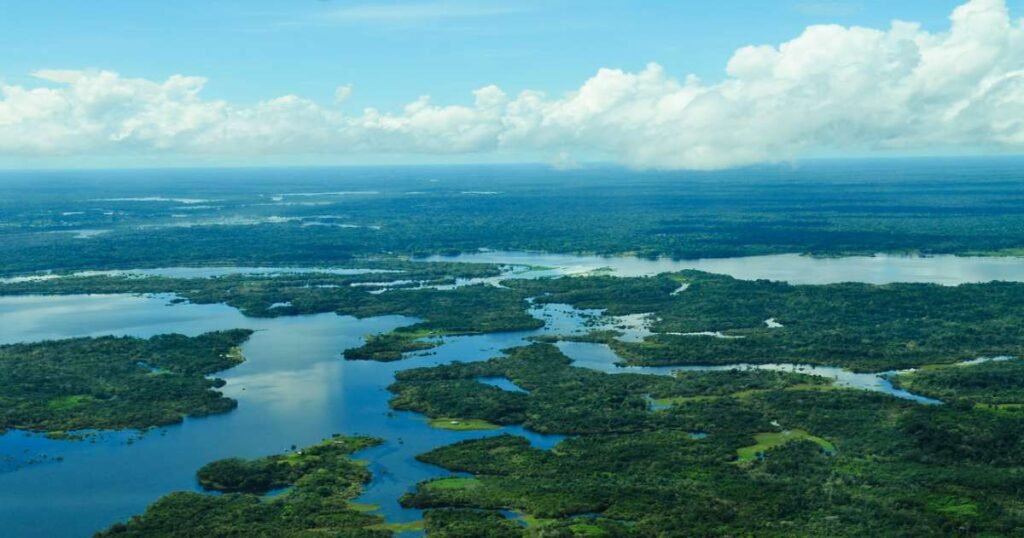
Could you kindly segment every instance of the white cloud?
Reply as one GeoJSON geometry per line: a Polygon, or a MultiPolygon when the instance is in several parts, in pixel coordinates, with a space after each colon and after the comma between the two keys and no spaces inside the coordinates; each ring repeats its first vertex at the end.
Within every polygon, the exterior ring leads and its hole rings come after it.
{"type": "MultiPolygon", "coordinates": [[[[112,72],[41,70],[34,75],[47,83],[38,87],[0,85],[0,156],[83,154],[246,156],[251,155],[324,155],[415,154],[442,155],[510,151],[540,155],[595,155],[639,167],[712,169],[793,159],[807,154],[889,151],[935,153],[962,150],[1024,151],[1024,23],[1012,20],[1004,0],[971,0],[954,10],[948,31],[930,34],[911,22],[894,22],[887,30],[827,25],[810,27],[787,43],[739,48],[728,63],[724,81],[707,84],[693,77],[674,78],[655,63],[636,73],[603,68],[575,91],[554,98],[532,90],[511,96],[493,85],[475,91],[473,105],[436,105],[426,96],[393,113],[369,109],[355,115],[292,95],[244,106],[202,97],[204,78],[173,76],[163,82],[126,78],[112,72]]],[[[338,102],[349,97],[351,86],[337,88],[338,102]]]]}
{"type": "Polygon", "coordinates": [[[335,103],[342,103],[346,101],[351,97],[353,90],[352,84],[345,84],[336,88],[335,93],[335,103]]]}

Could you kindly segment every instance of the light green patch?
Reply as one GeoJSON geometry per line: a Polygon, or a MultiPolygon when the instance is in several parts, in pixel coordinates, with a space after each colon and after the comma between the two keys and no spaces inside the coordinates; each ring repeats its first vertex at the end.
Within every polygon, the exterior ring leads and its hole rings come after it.
{"type": "Polygon", "coordinates": [[[358,512],[366,513],[373,512],[377,511],[381,509],[381,505],[363,503],[349,502],[347,505],[348,509],[358,512]]]}
{"type": "Polygon", "coordinates": [[[47,405],[49,409],[59,411],[74,408],[78,406],[89,402],[94,399],[88,395],[72,395],[49,400],[47,405]]]}
{"type": "Polygon", "coordinates": [[[451,477],[453,478],[444,478],[431,481],[426,483],[425,486],[430,489],[447,490],[461,490],[474,488],[480,486],[481,482],[475,478],[451,477]]]}
{"type": "Polygon", "coordinates": [[[805,440],[813,442],[829,453],[834,452],[835,448],[832,443],[824,439],[810,434],[802,430],[797,429],[795,430],[787,430],[780,432],[769,432],[754,434],[757,444],[746,447],[742,447],[737,450],[738,462],[749,462],[757,459],[758,455],[763,453],[771,449],[794,441],[805,440]]]}
{"type": "Polygon", "coordinates": [[[539,518],[532,515],[519,512],[515,512],[516,519],[524,523],[529,528],[536,528],[546,526],[557,521],[553,519],[539,518]]]}
{"type": "Polygon", "coordinates": [[[718,400],[722,398],[722,396],[704,396],[673,397],[665,398],[650,399],[652,403],[658,406],[671,406],[697,402],[705,402],[718,400]]]}
{"type": "Polygon", "coordinates": [[[590,536],[603,536],[607,534],[603,529],[595,525],[587,523],[578,523],[570,526],[569,528],[575,535],[590,536]]]}
{"type": "Polygon", "coordinates": [[[478,431],[499,429],[499,426],[483,420],[474,419],[441,418],[429,419],[429,425],[435,428],[456,431],[478,431]]]}
{"type": "Polygon", "coordinates": [[[383,523],[367,527],[368,529],[375,530],[381,530],[390,531],[396,533],[418,531],[424,530],[424,523],[421,519],[417,521],[392,523],[383,523]]]}
{"type": "Polygon", "coordinates": [[[226,357],[236,364],[240,364],[244,362],[245,358],[240,347],[239,346],[235,346],[230,349],[226,355],[226,357]]]}
{"type": "Polygon", "coordinates": [[[1005,416],[1020,416],[1024,415],[1024,403],[1002,403],[998,404],[978,403],[974,407],[975,410],[984,411],[1005,416]]]}
{"type": "Polygon", "coordinates": [[[928,504],[929,510],[936,512],[961,520],[975,518],[979,516],[978,506],[969,499],[961,497],[949,496],[945,497],[934,497],[929,499],[928,504]]]}
{"type": "Polygon", "coordinates": [[[761,394],[767,393],[773,391],[770,389],[750,389],[748,390],[740,391],[732,393],[732,397],[739,399],[748,399],[754,396],[761,394]]]}
{"type": "Polygon", "coordinates": [[[808,383],[799,383],[785,388],[784,390],[793,391],[827,391],[848,390],[833,383],[822,384],[808,383]]]}

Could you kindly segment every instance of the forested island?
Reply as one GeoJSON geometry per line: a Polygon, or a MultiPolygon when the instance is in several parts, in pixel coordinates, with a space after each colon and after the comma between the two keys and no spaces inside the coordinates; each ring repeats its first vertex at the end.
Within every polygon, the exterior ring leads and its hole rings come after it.
{"type": "Polygon", "coordinates": [[[206,376],[239,365],[244,359],[238,347],[252,334],[250,330],[238,329],[189,337],[179,334],[161,335],[146,339],[107,336],[0,346],[0,433],[14,428],[55,434],[87,429],[145,429],[179,422],[186,416],[203,416],[230,411],[237,403],[216,391],[224,382],[206,376]]]}
{"type": "Polygon", "coordinates": [[[97,534],[98,538],[159,536],[181,538],[200,536],[217,537],[262,536],[335,536],[376,538],[393,536],[380,517],[366,513],[366,508],[351,503],[371,477],[364,466],[348,457],[351,453],[376,445],[380,440],[363,437],[334,437],[320,444],[283,455],[270,456],[250,461],[234,459],[213,462],[198,471],[199,481],[206,490],[224,493],[220,495],[185,492],[172,493],[153,504],[145,513],[97,534]]]}

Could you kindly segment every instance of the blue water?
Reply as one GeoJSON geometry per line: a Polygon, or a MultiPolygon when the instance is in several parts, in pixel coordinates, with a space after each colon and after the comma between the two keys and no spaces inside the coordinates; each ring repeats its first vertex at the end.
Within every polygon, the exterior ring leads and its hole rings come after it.
{"type": "Polygon", "coordinates": [[[432,366],[454,360],[482,360],[499,355],[501,349],[523,344],[538,331],[449,338],[435,353],[394,363],[342,360],[341,351],[361,344],[363,335],[388,331],[418,320],[399,316],[359,319],[328,314],[263,319],[245,318],[236,309],[222,305],[169,304],[171,296],[81,295],[0,298],[0,343],[111,334],[145,337],[170,332],[196,335],[207,331],[239,327],[256,329],[253,337],[241,347],[247,362],[219,375],[226,379],[225,394],[238,400],[240,406],[230,413],[186,421],[141,435],[130,431],[104,433],[84,442],[56,441],[18,431],[0,437],[0,453],[10,461],[0,461],[0,478],[0,518],[3,536],[85,536],[142,511],[148,504],[172,490],[196,490],[194,472],[207,462],[226,457],[257,457],[312,444],[335,433],[372,435],[387,441],[356,456],[370,460],[374,479],[358,502],[382,505],[382,513],[391,521],[419,520],[420,511],[400,508],[397,499],[419,481],[448,474],[444,470],[415,461],[415,455],[456,441],[506,433],[524,436],[539,448],[549,449],[564,437],[555,435],[542,435],[516,427],[484,432],[455,432],[430,428],[422,414],[389,411],[387,387],[400,369],[432,366]]]}
{"type": "Polygon", "coordinates": [[[623,361],[607,344],[577,342],[558,342],[557,347],[567,356],[573,360],[574,366],[589,368],[608,373],[631,373],[653,375],[672,375],[676,372],[698,371],[722,371],[744,369],[800,373],[819,376],[832,380],[835,385],[842,387],[879,392],[924,404],[940,404],[940,401],[896,388],[892,384],[888,377],[904,371],[872,373],[860,373],[834,367],[811,365],[770,363],[766,364],[739,364],[704,366],[618,366],[623,361]]]}
{"type": "Polygon", "coordinates": [[[517,385],[506,377],[482,377],[475,380],[479,382],[488,385],[494,386],[506,391],[521,393],[528,393],[528,391],[517,385]]]}
{"type": "Polygon", "coordinates": [[[625,256],[606,257],[602,256],[498,251],[485,251],[454,256],[430,256],[422,261],[438,261],[507,264],[542,267],[522,276],[529,277],[587,273],[601,270],[619,276],[644,276],[691,269],[727,275],[746,280],[767,279],[799,284],[824,284],[844,282],[860,282],[874,284],[909,282],[954,285],[998,280],[1024,282],[1024,257],[964,257],[949,255],[923,256],[878,255],[826,258],[789,254],[689,260],[653,259],[625,256]]]}

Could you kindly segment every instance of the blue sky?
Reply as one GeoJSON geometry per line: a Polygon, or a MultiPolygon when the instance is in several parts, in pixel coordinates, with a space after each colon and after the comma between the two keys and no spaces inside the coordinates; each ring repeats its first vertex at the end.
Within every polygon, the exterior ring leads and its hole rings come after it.
{"type": "Polygon", "coordinates": [[[0,3],[0,79],[28,83],[29,74],[39,69],[109,69],[134,77],[161,79],[176,73],[208,76],[207,97],[250,102],[292,92],[321,101],[332,99],[336,85],[353,83],[352,105],[393,108],[427,93],[441,102],[468,102],[470,90],[490,84],[513,90],[529,88],[557,92],[572,90],[601,67],[640,69],[648,62],[658,62],[669,71],[714,80],[723,77],[726,61],[740,45],[784,42],[812,23],[832,23],[884,27],[894,18],[919,21],[932,28],[943,28],[957,0],[843,0],[611,1],[361,2],[308,0],[227,2],[186,0],[174,2],[7,0],[0,3]]]}
{"type": "MultiPolygon", "coordinates": [[[[241,106],[292,94],[331,107],[339,85],[352,84],[353,90],[343,109],[355,115],[368,106],[392,112],[426,94],[438,105],[472,105],[472,90],[495,84],[511,97],[530,89],[556,97],[575,90],[604,67],[640,74],[653,61],[678,82],[693,73],[710,85],[727,79],[726,65],[739,48],[749,45],[777,45],[798,37],[811,25],[827,23],[887,30],[893,18],[920,23],[923,32],[948,32],[950,13],[966,0],[827,0],[643,1],[568,0],[375,2],[323,0],[178,1],[174,2],[53,0],[1,1],[0,13],[0,84],[28,89],[62,85],[64,81],[42,80],[32,74],[45,69],[117,72],[123,78],[163,81],[176,74],[205,78],[201,98],[241,106]]],[[[36,149],[36,156],[0,144],[0,165],[31,164],[48,153],[74,154],[76,149],[36,149]]],[[[605,147],[567,144],[563,146],[583,156],[607,154],[605,147]]],[[[824,147],[809,152],[816,154],[860,154],[864,148],[824,147]]],[[[1005,0],[1014,20],[1024,14],[1024,0],[1005,0]]],[[[112,151],[111,163],[133,160],[132,149],[112,151]]],[[[518,159],[552,157],[518,149],[504,154],[518,159]]],[[[419,147],[397,153],[424,154],[419,147]]]]}

